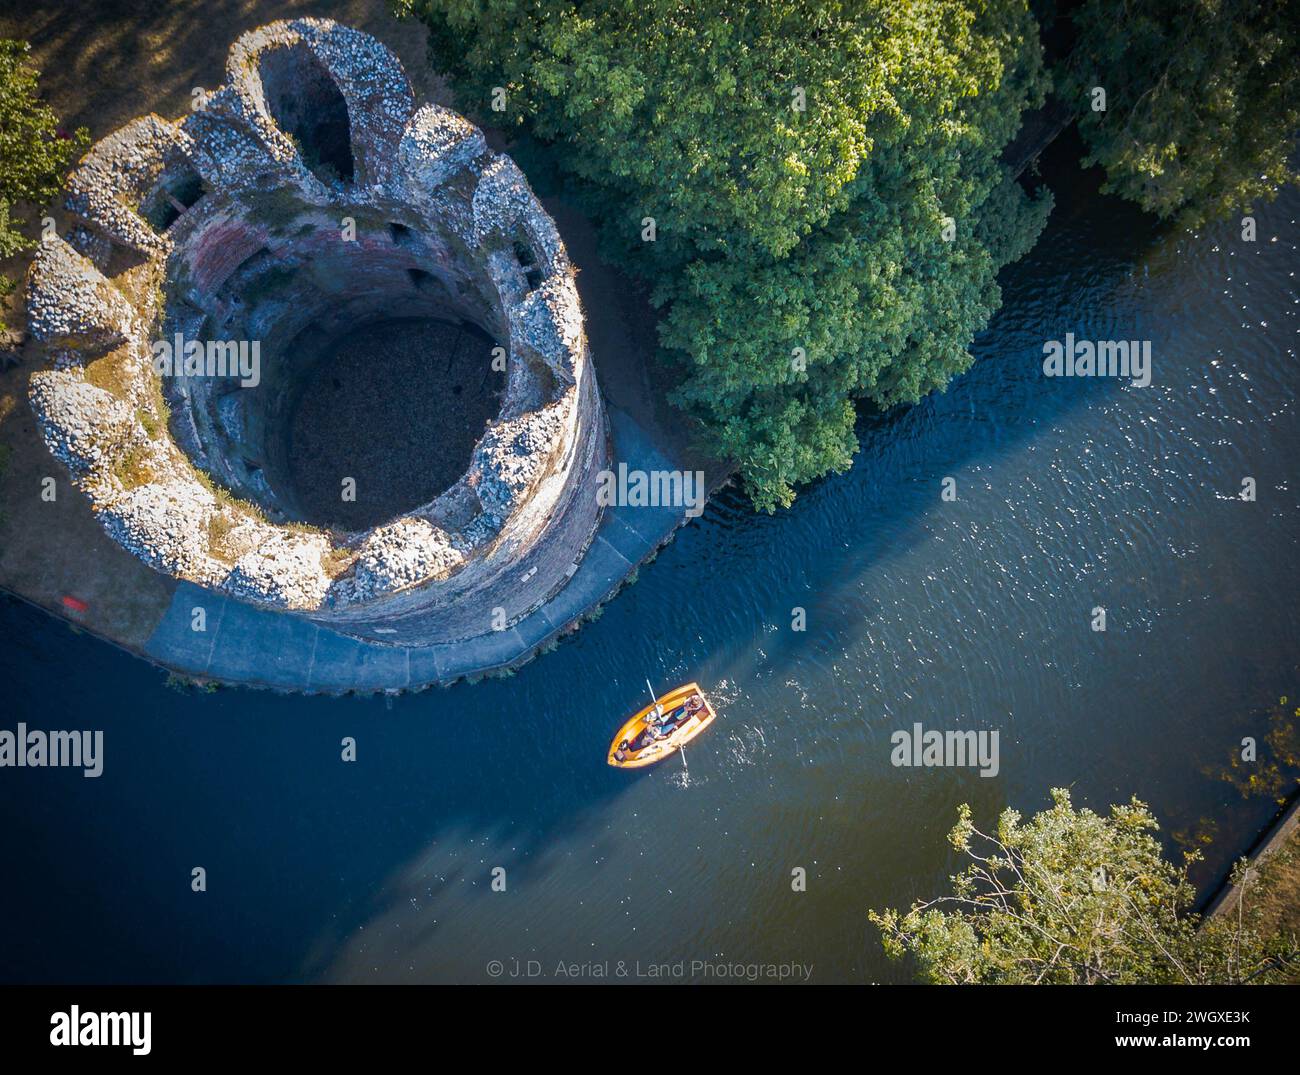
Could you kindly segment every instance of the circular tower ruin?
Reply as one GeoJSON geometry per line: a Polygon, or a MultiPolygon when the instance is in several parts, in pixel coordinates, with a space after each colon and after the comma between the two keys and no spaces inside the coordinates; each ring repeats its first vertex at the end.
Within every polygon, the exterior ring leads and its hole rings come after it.
{"type": "Polygon", "coordinates": [[[552,593],[572,574],[600,523],[595,474],[608,464],[606,423],[587,345],[575,277],[557,230],[512,159],[489,149],[481,131],[445,107],[419,107],[396,57],[369,35],[323,20],[301,19],[252,30],[231,47],[224,83],[177,123],[145,115],[96,144],[69,178],[70,228],[42,243],[29,277],[29,327],[51,361],[31,379],[30,397],[45,438],[112,538],[158,571],[264,608],[299,613],[358,637],[384,636],[395,621],[428,625],[422,636],[440,642],[502,626],[488,621],[524,557],[551,575],[552,593]]]}

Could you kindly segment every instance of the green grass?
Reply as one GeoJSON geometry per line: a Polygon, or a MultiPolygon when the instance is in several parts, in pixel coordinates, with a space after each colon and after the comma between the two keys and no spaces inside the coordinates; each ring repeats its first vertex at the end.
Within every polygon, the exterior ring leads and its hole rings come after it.
{"type": "Polygon", "coordinates": [[[147,445],[131,445],[126,451],[118,455],[113,464],[113,473],[125,489],[134,489],[152,483],[158,475],[149,464],[149,453],[147,445]]]}
{"type": "Polygon", "coordinates": [[[266,227],[275,234],[287,234],[289,230],[309,208],[295,195],[284,187],[271,190],[244,193],[240,198],[246,210],[248,220],[266,227]]]}
{"type": "Polygon", "coordinates": [[[122,347],[89,363],[85,368],[85,378],[87,382],[109,393],[123,402],[131,402],[131,379],[126,368],[130,358],[130,350],[126,347],[122,347]]]}

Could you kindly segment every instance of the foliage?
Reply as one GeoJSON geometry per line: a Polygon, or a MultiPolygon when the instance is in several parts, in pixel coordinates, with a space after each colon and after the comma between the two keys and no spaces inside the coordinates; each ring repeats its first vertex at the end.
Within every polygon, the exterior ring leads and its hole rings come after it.
{"type": "MultiPolygon", "coordinates": [[[[1245,912],[1216,919],[1201,930],[1191,909],[1195,893],[1186,876],[1193,854],[1179,868],[1164,859],[1156,837],[1157,821],[1140,801],[1113,806],[1107,818],[1073,806],[1067,789],[1052,789],[1053,806],[1022,823],[1020,813],[1009,809],[1001,815],[994,835],[976,829],[969,806],[963,806],[949,840],[970,862],[952,879],[953,895],[916,903],[905,915],[893,910],[870,914],[891,957],[914,956],[922,975],[931,982],[1007,984],[1260,983],[1281,980],[1300,954],[1296,937],[1260,935],[1245,912]]],[[[1252,897],[1248,884],[1243,905],[1252,897]]],[[[1250,882],[1241,869],[1237,878],[1250,882]]]]}
{"type": "Polygon", "coordinates": [[[1283,0],[1105,0],[1087,0],[1072,17],[1079,37],[1061,77],[1062,93],[1080,104],[1080,127],[1090,151],[1085,163],[1103,165],[1108,175],[1107,190],[1129,198],[1153,213],[1194,227],[1229,214],[1248,211],[1259,199],[1271,199],[1282,184],[1298,178],[1290,163],[1300,125],[1300,5],[1283,0]],[[1107,110],[1094,113],[1087,100],[1094,85],[1107,90],[1107,110]]]}
{"type": "MultiPolygon", "coordinates": [[[[58,192],[67,168],[90,140],[84,127],[68,138],[60,134],[58,117],[39,99],[37,87],[38,74],[28,61],[30,46],[25,42],[0,39],[0,258],[10,258],[29,248],[32,244],[20,231],[26,222],[13,216],[16,207],[21,203],[37,207],[45,206],[58,192]]],[[[7,292],[12,284],[0,276],[0,291],[7,292]]]]}
{"type": "Polygon", "coordinates": [[[1033,242],[1050,207],[1044,198],[1032,204],[998,161],[1025,108],[1040,101],[1045,85],[1036,25],[1023,0],[936,0],[913,4],[832,0],[613,0],[399,0],[398,7],[429,24],[432,61],[453,78],[461,104],[551,150],[551,161],[601,227],[605,249],[624,269],[652,283],[665,356],[684,371],[676,402],[701,420],[713,451],[736,461],[756,505],[768,510],[791,501],[795,484],[848,466],[856,446],[853,400],[864,397],[881,406],[917,399],[969,365],[966,346],[1001,301],[994,274],[1033,242]],[[506,112],[489,111],[495,87],[505,89],[506,112]],[[655,241],[643,241],[644,219],[654,220],[655,241]]]}
{"type": "Polygon", "coordinates": [[[1263,737],[1264,753],[1247,762],[1240,748],[1232,750],[1226,767],[1208,769],[1208,773],[1233,785],[1243,796],[1268,795],[1283,803],[1300,788],[1300,708],[1290,705],[1285,695],[1269,711],[1267,729],[1263,737]]]}

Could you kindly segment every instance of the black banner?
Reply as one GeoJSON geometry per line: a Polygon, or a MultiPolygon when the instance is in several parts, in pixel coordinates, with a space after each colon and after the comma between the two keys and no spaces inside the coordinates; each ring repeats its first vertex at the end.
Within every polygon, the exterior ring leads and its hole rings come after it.
{"type": "Polygon", "coordinates": [[[560,987],[235,986],[169,987],[7,987],[0,1001],[0,1030],[4,1060],[125,1059],[132,1062],[374,1059],[415,1053],[444,1058],[453,1041],[458,1051],[466,1047],[466,1031],[488,1020],[500,1032],[483,1040],[484,1055],[498,1059],[513,1047],[535,1053],[537,1041],[553,1041],[561,1023],[579,1050],[582,1038],[608,1043],[609,1034],[634,1040],[661,1019],[681,1030],[682,1013],[706,1005],[750,1043],[783,1044],[796,1051],[837,1036],[927,1059],[988,1054],[992,1045],[1007,1060],[1031,1043],[1074,1060],[1128,1054],[1207,1055],[1230,1062],[1242,1055],[1281,1055],[1298,994],[1285,988],[1065,987],[737,987],[672,994],[649,986],[568,988],[560,987]]]}

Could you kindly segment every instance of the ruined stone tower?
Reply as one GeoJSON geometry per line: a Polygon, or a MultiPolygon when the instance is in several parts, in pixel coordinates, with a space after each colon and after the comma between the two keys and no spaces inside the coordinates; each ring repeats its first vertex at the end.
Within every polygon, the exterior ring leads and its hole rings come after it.
{"type": "Polygon", "coordinates": [[[143,116],[96,144],[69,179],[71,228],[42,244],[29,277],[29,327],[51,361],[31,382],[30,396],[45,438],[112,538],[159,571],[260,606],[301,613],[363,637],[395,619],[436,618],[441,610],[490,609],[491,595],[529,552],[562,588],[599,525],[594,475],[606,465],[607,437],[572,268],[555,227],[512,160],[489,149],[481,131],[444,107],[418,107],[396,57],[370,36],[325,20],[303,19],[266,26],[242,36],[230,50],[225,83],[179,122],[143,116]],[[499,407],[480,433],[460,479],[366,529],[343,529],[306,511],[286,458],[290,415],[337,339],[368,325],[366,361],[385,362],[384,325],[396,319],[473,329],[484,367],[500,371],[499,407]],[[260,360],[253,377],[245,364],[251,341],[260,360]]]}

